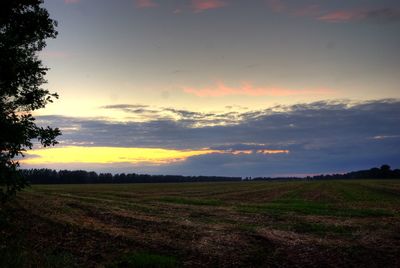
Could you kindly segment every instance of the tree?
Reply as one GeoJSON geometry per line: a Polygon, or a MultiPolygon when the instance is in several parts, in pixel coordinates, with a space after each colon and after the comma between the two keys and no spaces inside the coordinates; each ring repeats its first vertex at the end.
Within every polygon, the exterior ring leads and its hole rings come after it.
{"type": "Polygon", "coordinates": [[[392,173],[391,171],[391,167],[389,165],[385,164],[383,165],[382,165],[380,169],[382,178],[386,178],[390,177],[391,173],[392,173]]]}
{"type": "Polygon", "coordinates": [[[42,7],[43,0],[1,0],[0,5],[0,197],[1,202],[16,194],[16,192],[26,186],[24,179],[19,175],[18,168],[19,164],[16,158],[23,157],[23,152],[28,149],[32,149],[33,144],[32,140],[37,139],[40,144],[47,146],[54,145],[58,142],[54,139],[61,134],[58,128],[40,127],[36,124],[32,112],[45,106],[55,98],[59,98],[57,94],[53,94],[41,86],[46,83],[45,76],[48,68],[44,67],[37,54],[46,46],[45,39],[54,38],[58,35],[55,29],[57,22],[51,19],[46,9],[42,7]]]}

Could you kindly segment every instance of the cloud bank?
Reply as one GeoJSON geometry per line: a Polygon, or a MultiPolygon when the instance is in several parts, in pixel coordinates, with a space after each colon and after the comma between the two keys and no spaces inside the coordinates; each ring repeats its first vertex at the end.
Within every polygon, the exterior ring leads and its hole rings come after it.
{"type": "Polygon", "coordinates": [[[196,175],[217,175],[268,176],[284,174],[304,174],[324,172],[340,172],[377,166],[386,163],[396,167],[400,167],[400,100],[381,100],[358,103],[342,101],[319,102],[289,106],[281,106],[255,111],[222,113],[200,113],[191,111],[162,108],[153,113],[145,113],[152,107],[123,104],[103,107],[107,109],[124,109],[133,121],[119,122],[89,118],[76,118],[57,116],[42,116],[37,118],[40,124],[45,125],[59,126],[64,134],[59,138],[62,146],[141,148],[158,148],[172,150],[201,150],[208,147],[209,153],[190,156],[181,161],[155,167],[150,165],[135,166],[129,165],[107,166],[116,171],[137,171],[153,173],[196,175]],[[146,114],[146,120],[134,120],[136,114],[146,114]],[[163,113],[170,113],[169,117],[163,113]]]}
{"type": "Polygon", "coordinates": [[[396,8],[383,6],[379,8],[367,8],[363,6],[343,8],[341,9],[336,9],[327,6],[327,4],[315,1],[310,4],[298,2],[294,2],[282,0],[266,0],[267,5],[270,10],[275,13],[283,13],[290,16],[301,17],[307,17],[325,22],[335,23],[339,23],[357,21],[366,21],[376,23],[381,23],[400,22],[400,9],[396,8]]]}
{"type": "MultiPolygon", "coordinates": [[[[274,13],[279,13],[294,17],[305,17],[324,22],[334,23],[358,21],[366,21],[376,23],[400,22],[400,8],[387,6],[382,2],[380,7],[366,7],[366,5],[353,5],[349,4],[348,6],[342,4],[337,8],[327,2],[315,1],[310,0],[306,1],[274,0],[262,0],[260,6],[264,2],[269,10],[274,13]]],[[[187,2],[183,1],[176,5],[172,13],[179,14],[186,11],[190,11],[194,13],[201,13],[207,11],[229,7],[233,2],[233,0],[187,0],[187,2]]],[[[158,8],[166,3],[154,0],[133,0],[137,8],[158,8]]],[[[64,3],[69,4],[79,3],[81,0],[64,0],[64,3]]]]}
{"type": "Polygon", "coordinates": [[[316,18],[319,20],[330,22],[338,22],[359,21],[364,20],[374,22],[395,22],[400,21],[400,9],[384,8],[379,9],[374,9],[365,11],[355,10],[341,10],[330,12],[316,18]]]}

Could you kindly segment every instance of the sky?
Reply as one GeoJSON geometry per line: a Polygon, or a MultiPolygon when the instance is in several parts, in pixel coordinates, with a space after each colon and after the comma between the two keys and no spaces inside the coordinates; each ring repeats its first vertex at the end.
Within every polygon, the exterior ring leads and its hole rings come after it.
{"type": "Polygon", "coordinates": [[[64,134],[59,137],[60,144],[53,148],[34,147],[21,162],[23,167],[36,167],[82,169],[109,172],[128,172],[160,174],[247,176],[302,176],[323,173],[338,173],[388,164],[400,168],[400,2],[396,0],[128,0],[47,0],[44,4],[53,19],[58,21],[58,38],[51,40],[39,56],[50,69],[45,87],[59,94],[60,98],[46,108],[35,112],[38,124],[60,128],[64,134]]]}

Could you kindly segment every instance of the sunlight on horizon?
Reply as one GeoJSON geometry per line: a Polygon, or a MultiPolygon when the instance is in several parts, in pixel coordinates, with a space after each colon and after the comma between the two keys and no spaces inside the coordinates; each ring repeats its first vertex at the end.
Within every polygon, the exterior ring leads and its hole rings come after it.
{"type": "Polygon", "coordinates": [[[110,164],[111,163],[128,163],[135,164],[144,163],[158,165],[168,164],[180,161],[184,161],[191,157],[209,154],[230,154],[234,155],[255,153],[258,154],[288,154],[289,150],[257,150],[253,151],[249,150],[245,151],[239,150],[214,150],[206,148],[197,150],[182,150],[155,148],[133,148],[111,147],[91,147],[69,146],[67,147],[61,147],[37,149],[31,150],[26,153],[27,158],[22,159],[20,162],[27,165],[44,164],[86,163],[110,164]]]}
{"type": "Polygon", "coordinates": [[[87,147],[70,146],[66,147],[60,147],[31,150],[25,154],[29,157],[22,160],[21,163],[26,164],[57,163],[99,163],[103,164],[112,163],[142,163],[165,164],[184,160],[192,156],[214,153],[218,151],[208,149],[188,151],[190,150],[175,150],[155,148],[129,148],[107,147],[87,147]]]}

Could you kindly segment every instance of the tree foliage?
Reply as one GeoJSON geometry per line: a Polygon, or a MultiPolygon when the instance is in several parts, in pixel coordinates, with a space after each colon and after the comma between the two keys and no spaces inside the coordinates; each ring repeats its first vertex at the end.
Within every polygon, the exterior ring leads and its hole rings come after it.
{"type": "Polygon", "coordinates": [[[1,0],[0,5],[0,199],[4,201],[26,185],[24,179],[19,176],[17,169],[19,165],[17,158],[23,156],[24,150],[32,148],[33,144],[32,140],[36,139],[44,146],[51,146],[57,143],[55,139],[60,133],[59,129],[47,127],[38,127],[31,112],[44,107],[57,96],[41,86],[46,83],[45,76],[48,70],[38,57],[38,53],[46,46],[46,39],[57,37],[56,22],[50,18],[46,9],[41,6],[44,0],[1,0]]]}
{"type": "MultiPolygon", "coordinates": [[[[362,170],[345,173],[337,174],[318,175],[312,176],[308,176],[303,179],[310,180],[325,180],[348,179],[400,179],[400,169],[396,169],[392,170],[390,166],[385,164],[379,168],[375,167],[367,170],[362,170]]],[[[286,180],[299,179],[295,177],[283,178],[273,178],[259,177],[252,180],[263,180],[282,179],[286,180]]]]}
{"type": "Polygon", "coordinates": [[[195,182],[218,182],[237,181],[241,181],[241,177],[206,176],[192,176],[170,175],[154,175],[130,173],[127,174],[123,173],[118,174],[104,173],[97,173],[92,171],[90,172],[82,170],[59,170],[59,171],[48,169],[30,169],[20,171],[23,177],[33,184],[84,184],[107,183],[162,183],[195,182]]]}

